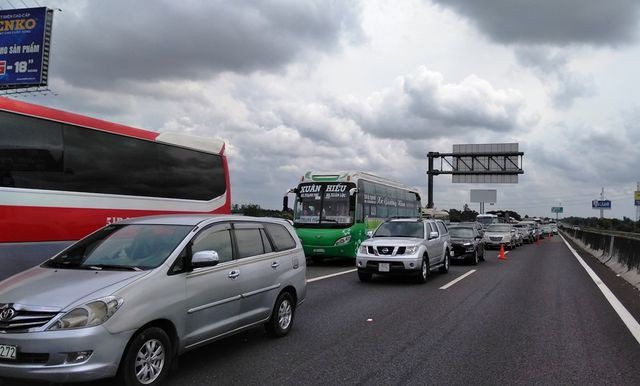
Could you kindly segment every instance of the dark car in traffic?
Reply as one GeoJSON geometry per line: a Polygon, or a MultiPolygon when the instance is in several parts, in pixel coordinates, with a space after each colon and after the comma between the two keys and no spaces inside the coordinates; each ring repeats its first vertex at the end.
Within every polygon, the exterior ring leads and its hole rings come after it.
{"type": "Polygon", "coordinates": [[[450,257],[452,261],[465,261],[475,265],[477,265],[479,261],[484,261],[484,244],[482,237],[477,228],[472,225],[456,225],[449,228],[451,243],[450,257]]]}

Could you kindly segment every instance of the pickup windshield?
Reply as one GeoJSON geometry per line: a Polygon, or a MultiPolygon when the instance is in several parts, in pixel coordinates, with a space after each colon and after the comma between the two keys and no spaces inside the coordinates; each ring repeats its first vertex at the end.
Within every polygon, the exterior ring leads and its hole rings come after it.
{"type": "Polygon", "coordinates": [[[424,228],[423,223],[419,222],[392,222],[394,221],[381,224],[374,234],[374,237],[400,237],[421,238],[425,238],[424,232],[424,228]]]}

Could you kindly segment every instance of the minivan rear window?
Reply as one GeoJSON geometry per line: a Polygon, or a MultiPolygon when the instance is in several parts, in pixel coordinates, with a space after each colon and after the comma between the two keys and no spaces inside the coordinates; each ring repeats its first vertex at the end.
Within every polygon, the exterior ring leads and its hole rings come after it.
{"type": "Polygon", "coordinates": [[[296,248],[296,243],[291,235],[284,226],[278,224],[268,223],[264,223],[265,228],[269,234],[276,250],[277,251],[282,251],[296,248]]]}

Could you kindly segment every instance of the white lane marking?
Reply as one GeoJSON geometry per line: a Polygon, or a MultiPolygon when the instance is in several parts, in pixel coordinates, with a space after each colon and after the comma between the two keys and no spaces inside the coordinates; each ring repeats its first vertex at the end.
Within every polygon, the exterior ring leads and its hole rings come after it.
{"type": "Polygon", "coordinates": [[[356,272],[357,270],[358,269],[353,269],[351,270],[343,271],[336,273],[310,279],[307,279],[307,283],[309,283],[325,279],[341,275],[349,273],[356,272]]]}
{"type": "Polygon", "coordinates": [[[445,290],[452,286],[458,282],[462,280],[468,276],[472,274],[477,271],[474,269],[460,276],[452,281],[441,287],[438,289],[445,290]]]}
{"type": "Polygon", "coordinates": [[[586,263],[575,250],[566,240],[562,235],[561,237],[564,242],[582,266],[584,268],[600,290],[626,326],[638,342],[640,344],[640,325],[637,320],[633,317],[619,300],[615,296],[611,291],[602,281],[597,275],[586,263]]]}

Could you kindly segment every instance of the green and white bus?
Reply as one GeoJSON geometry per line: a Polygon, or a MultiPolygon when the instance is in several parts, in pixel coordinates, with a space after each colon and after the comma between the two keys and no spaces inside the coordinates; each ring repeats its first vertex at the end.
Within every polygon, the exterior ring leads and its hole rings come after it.
{"type": "Polygon", "coordinates": [[[303,244],[305,255],[315,260],[320,260],[325,257],[334,256],[355,258],[358,247],[367,236],[367,231],[375,229],[385,219],[398,217],[417,218],[421,217],[421,206],[420,195],[418,191],[396,182],[367,173],[354,171],[334,172],[309,171],[302,177],[298,186],[288,191],[283,200],[284,210],[288,210],[288,193],[296,193],[294,209],[294,226],[303,244]]]}

